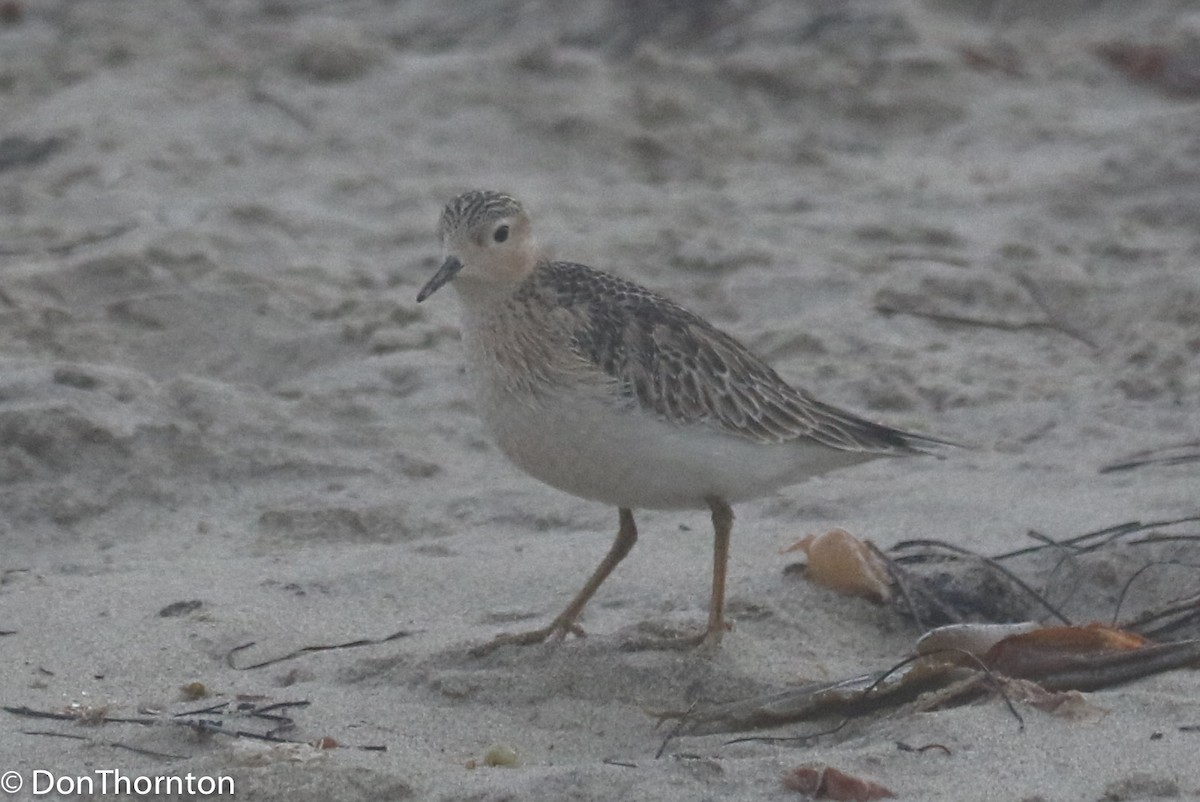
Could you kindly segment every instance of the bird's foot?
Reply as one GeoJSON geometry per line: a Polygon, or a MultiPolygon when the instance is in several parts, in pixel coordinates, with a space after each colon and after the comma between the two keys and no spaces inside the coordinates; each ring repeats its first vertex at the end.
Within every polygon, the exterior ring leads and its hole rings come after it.
{"type": "Polygon", "coordinates": [[[719,647],[724,633],[732,629],[732,625],[721,621],[717,626],[708,628],[698,633],[688,634],[673,632],[663,635],[663,629],[655,627],[658,631],[654,635],[639,637],[622,644],[621,649],[625,651],[678,651],[696,649],[706,652],[715,652],[719,647]]]}
{"type": "Polygon", "coordinates": [[[556,620],[546,627],[519,633],[504,633],[496,637],[491,641],[471,649],[469,654],[476,658],[486,656],[501,646],[512,645],[522,646],[538,644],[548,641],[562,641],[568,633],[581,638],[586,637],[584,630],[576,623],[556,620]]]}

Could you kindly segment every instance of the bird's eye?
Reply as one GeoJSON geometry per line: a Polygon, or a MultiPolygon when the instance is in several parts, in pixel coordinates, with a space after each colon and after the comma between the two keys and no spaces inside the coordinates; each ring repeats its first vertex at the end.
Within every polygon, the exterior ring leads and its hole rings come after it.
{"type": "Polygon", "coordinates": [[[493,234],[494,241],[498,243],[503,243],[509,238],[509,226],[503,225],[498,227],[493,234]]]}

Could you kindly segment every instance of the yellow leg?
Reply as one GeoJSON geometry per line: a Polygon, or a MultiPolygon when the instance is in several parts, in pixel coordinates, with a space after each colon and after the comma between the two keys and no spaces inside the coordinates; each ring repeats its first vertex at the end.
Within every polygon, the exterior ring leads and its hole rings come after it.
{"type": "Polygon", "coordinates": [[[708,624],[707,628],[701,639],[702,644],[718,646],[727,627],[724,617],[724,609],[726,578],[731,533],[734,516],[730,505],[723,500],[714,497],[707,500],[711,510],[714,530],[713,572],[708,624]]]}
{"type": "Polygon", "coordinates": [[[729,627],[724,618],[725,589],[730,539],[734,516],[730,505],[721,498],[711,497],[706,500],[711,510],[714,533],[712,588],[707,628],[696,635],[638,639],[624,645],[623,649],[630,651],[684,649],[700,646],[711,648],[718,647],[724,634],[729,627]]]}
{"type": "Polygon", "coordinates": [[[619,508],[619,529],[613,544],[597,568],[568,606],[546,627],[522,633],[503,634],[488,643],[472,649],[470,654],[482,657],[502,645],[527,645],[541,643],[549,639],[561,640],[570,632],[583,637],[583,631],[576,622],[589,600],[616,567],[627,555],[636,543],[638,534],[631,509],[619,508]]]}

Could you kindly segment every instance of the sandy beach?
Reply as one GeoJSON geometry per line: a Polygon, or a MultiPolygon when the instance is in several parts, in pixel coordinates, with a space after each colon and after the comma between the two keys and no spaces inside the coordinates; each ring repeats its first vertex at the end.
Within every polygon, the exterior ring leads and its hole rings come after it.
{"type": "MultiPolygon", "coordinates": [[[[70,715],[74,721],[0,711],[0,770],[10,798],[181,798],[173,789],[87,794],[83,778],[230,777],[239,800],[802,800],[780,780],[793,767],[817,761],[881,784],[906,801],[1200,799],[1200,673],[1180,670],[1085,694],[1093,714],[1079,720],[1022,707],[1020,725],[1000,698],[924,713],[903,706],[815,740],[727,743],[740,735],[796,736],[822,728],[811,722],[750,733],[666,736],[652,714],[880,670],[908,656],[921,630],[891,607],[838,595],[797,575],[784,549],[806,534],[841,527],[882,547],[926,537],[989,555],[1133,521],[1170,521],[1200,514],[1200,1],[895,0],[600,3],[265,0],[14,0],[0,3],[0,690],[3,707],[70,715]],[[552,254],[636,280],[698,312],[760,353],[788,380],[866,417],[970,445],[944,459],[877,460],[738,505],[729,578],[730,631],[719,654],[621,649],[637,633],[703,625],[708,601],[711,531],[706,511],[640,513],[641,540],[584,613],[585,638],[470,657],[470,647],[553,618],[600,560],[617,529],[617,510],[562,494],[518,472],[486,437],[465,378],[454,294],[414,301],[441,258],[435,224],[444,202],[468,188],[505,190],[523,199],[552,254]],[[1171,448],[1188,458],[1102,471],[1141,452],[1171,448]]],[[[1134,568],[1128,554],[1077,573],[1072,619],[1109,621],[1134,568]]],[[[1154,567],[1141,581],[1161,599],[1195,597],[1200,547],[1183,543],[1179,565],[1154,567]]],[[[1195,521],[1147,531],[1195,536],[1195,521]]]]}

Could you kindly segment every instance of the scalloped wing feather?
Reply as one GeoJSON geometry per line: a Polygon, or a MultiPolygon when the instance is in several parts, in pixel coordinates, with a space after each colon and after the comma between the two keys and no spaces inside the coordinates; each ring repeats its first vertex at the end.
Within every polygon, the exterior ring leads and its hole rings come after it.
{"type": "Polygon", "coordinates": [[[605,373],[617,384],[620,393],[632,402],[673,422],[712,425],[732,435],[763,443],[778,443],[807,438],[836,449],[873,454],[909,454],[933,451],[950,443],[877,424],[821,402],[785,382],[770,366],[728,335],[673,302],[632,283],[579,264],[557,262],[540,265],[528,290],[549,295],[545,300],[570,310],[571,345],[579,357],[605,373]]]}

